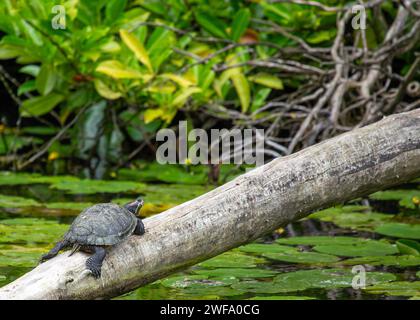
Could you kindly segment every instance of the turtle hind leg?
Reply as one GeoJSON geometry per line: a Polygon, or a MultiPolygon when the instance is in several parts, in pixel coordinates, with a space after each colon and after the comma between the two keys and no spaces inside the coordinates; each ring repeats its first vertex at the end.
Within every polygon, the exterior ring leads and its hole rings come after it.
{"type": "Polygon", "coordinates": [[[93,276],[98,279],[101,275],[101,270],[102,264],[106,254],[106,250],[102,247],[96,246],[92,247],[94,253],[92,256],[87,259],[86,264],[87,269],[91,271],[93,276]]]}
{"type": "Polygon", "coordinates": [[[133,233],[136,235],[142,235],[146,232],[145,231],[144,225],[141,219],[139,218],[137,218],[137,224],[135,229],[133,233]]]}
{"type": "Polygon", "coordinates": [[[63,240],[56,243],[56,244],[48,253],[41,256],[40,263],[44,262],[56,256],[59,252],[61,250],[69,246],[69,244],[67,241],[63,240]]]}

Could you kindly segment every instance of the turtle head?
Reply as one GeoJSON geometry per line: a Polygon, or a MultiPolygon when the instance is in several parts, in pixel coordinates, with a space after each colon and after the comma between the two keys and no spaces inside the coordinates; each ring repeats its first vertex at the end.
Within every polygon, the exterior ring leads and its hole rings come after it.
{"type": "Polygon", "coordinates": [[[143,199],[139,198],[138,197],[135,201],[125,204],[124,207],[132,213],[137,216],[144,203],[143,199]]]}

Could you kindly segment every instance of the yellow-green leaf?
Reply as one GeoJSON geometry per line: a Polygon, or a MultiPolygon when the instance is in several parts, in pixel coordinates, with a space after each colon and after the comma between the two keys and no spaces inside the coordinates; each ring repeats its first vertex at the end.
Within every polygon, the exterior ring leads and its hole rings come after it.
{"type": "Polygon", "coordinates": [[[201,92],[201,89],[196,87],[191,87],[184,89],[176,96],[172,102],[172,105],[175,106],[179,107],[185,104],[187,100],[192,94],[196,93],[201,92]]]}
{"type": "Polygon", "coordinates": [[[126,30],[121,29],[120,32],[120,36],[123,41],[127,46],[135,55],[139,61],[145,65],[148,69],[150,73],[153,73],[153,70],[152,65],[147,52],[143,45],[142,44],[134,35],[130,33],[126,30]]]}
{"type": "Polygon", "coordinates": [[[113,78],[118,79],[134,79],[138,78],[147,80],[147,76],[150,81],[150,75],[146,75],[134,70],[129,69],[120,62],[116,60],[108,60],[100,63],[96,69],[96,71],[107,75],[113,78]]]}
{"type": "Polygon", "coordinates": [[[97,92],[103,97],[110,100],[114,100],[119,98],[121,97],[121,93],[120,92],[116,92],[110,89],[105,83],[98,79],[97,78],[94,82],[94,85],[97,92]]]}
{"type": "Polygon", "coordinates": [[[164,114],[164,110],[162,109],[147,109],[144,114],[144,120],[145,124],[152,122],[152,121],[162,117],[164,114]]]}
{"type": "Polygon", "coordinates": [[[237,74],[232,76],[231,79],[238,95],[241,103],[241,106],[242,112],[247,112],[248,109],[250,104],[250,89],[249,84],[247,79],[243,73],[239,73],[237,74]]]}
{"type": "Polygon", "coordinates": [[[189,87],[194,85],[194,83],[188,79],[184,77],[178,75],[166,73],[159,76],[166,79],[169,79],[173,81],[182,87],[185,88],[189,87]]]}
{"type": "Polygon", "coordinates": [[[283,83],[281,79],[273,75],[266,73],[258,73],[258,74],[248,77],[249,80],[256,83],[263,85],[267,87],[280,90],[283,89],[283,83]]]}

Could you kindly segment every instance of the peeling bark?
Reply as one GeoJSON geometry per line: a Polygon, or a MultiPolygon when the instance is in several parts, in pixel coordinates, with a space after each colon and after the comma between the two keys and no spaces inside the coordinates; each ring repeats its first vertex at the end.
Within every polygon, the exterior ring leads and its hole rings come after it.
{"type": "Polygon", "coordinates": [[[281,226],[308,215],[316,210],[337,204],[398,184],[420,177],[420,109],[411,112],[390,116],[376,123],[333,138],[286,157],[279,158],[261,167],[255,169],[208,193],[153,217],[144,220],[146,231],[144,236],[132,236],[126,241],[110,249],[102,269],[102,277],[98,280],[83,274],[86,253],[77,253],[70,257],[68,251],[42,264],[10,284],[0,289],[0,299],[89,299],[114,297],[156,280],[176,271],[251,241],[281,226]]]}

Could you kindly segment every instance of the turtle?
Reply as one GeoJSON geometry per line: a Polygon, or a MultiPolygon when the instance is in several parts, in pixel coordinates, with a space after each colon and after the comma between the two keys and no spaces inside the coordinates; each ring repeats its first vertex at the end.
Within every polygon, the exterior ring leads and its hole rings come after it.
{"type": "Polygon", "coordinates": [[[101,277],[101,269],[103,261],[106,255],[106,247],[113,246],[122,241],[132,234],[139,235],[143,235],[145,231],[144,225],[138,214],[145,201],[138,197],[135,201],[125,204],[123,207],[113,203],[99,203],[84,210],[78,215],[62,238],[48,253],[43,255],[40,260],[41,263],[56,256],[60,250],[66,249],[72,247],[69,257],[78,250],[89,253],[94,253],[86,260],[86,266],[95,278],[101,277]]]}

